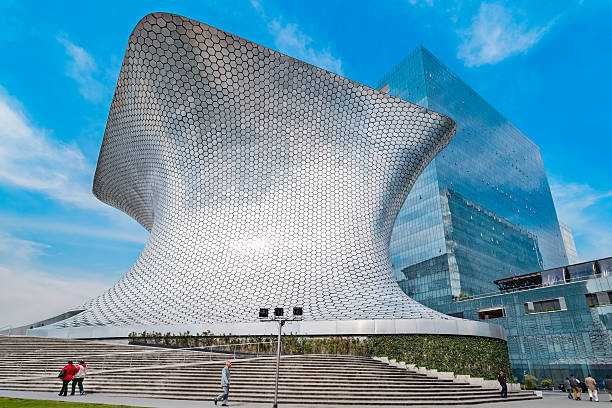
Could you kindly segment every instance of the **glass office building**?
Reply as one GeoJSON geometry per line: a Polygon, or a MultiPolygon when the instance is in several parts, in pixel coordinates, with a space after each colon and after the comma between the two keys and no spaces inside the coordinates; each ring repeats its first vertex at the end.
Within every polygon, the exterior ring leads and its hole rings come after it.
{"type": "Polygon", "coordinates": [[[451,143],[434,159],[417,180],[396,220],[390,244],[391,259],[398,282],[404,291],[416,300],[443,313],[472,320],[490,320],[505,327],[513,374],[521,380],[525,373],[559,382],[572,372],[582,379],[590,372],[599,380],[612,369],[612,258],[575,265],[564,266],[578,261],[569,230],[563,230],[558,221],[539,148],[423,47],[419,47],[380,81],[377,88],[449,116],[457,122],[457,134],[451,143]]]}
{"type": "Polygon", "coordinates": [[[471,298],[466,298],[442,305],[438,309],[448,314],[473,320],[489,320],[505,327],[513,374],[521,380],[526,372],[540,379],[551,378],[556,385],[571,373],[583,380],[590,372],[599,383],[612,372],[612,257],[599,260],[497,280],[498,293],[471,298]]]}
{"type": "Polygon", "coordinates": [[[391,259],[398,282],[404,291],[416,300],[434,308],[460,298],[496,291],[494,280],[567,264],[567,258],[557,217],[539,148],[466,84],[423,47],[419,47],[382,79],[376,86],[393,95],[450,116],[457,122],[457,133],[454,139],[431,163],[417,180],[396,221],[390,245],[391,259]]]}

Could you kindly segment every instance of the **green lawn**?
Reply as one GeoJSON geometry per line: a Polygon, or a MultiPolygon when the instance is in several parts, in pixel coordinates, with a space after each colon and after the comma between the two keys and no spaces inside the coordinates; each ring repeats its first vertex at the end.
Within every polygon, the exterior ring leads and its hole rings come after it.
{"type": "Polygon", "coordinates": [[[84,403],[61,401],[38,400],[11,398],[0,397],[0,407],[5,408],[90,408],[94,407],[111,408],[136,408],[131,406],[121,405],[112,405],[104,404],[84,403]]]}

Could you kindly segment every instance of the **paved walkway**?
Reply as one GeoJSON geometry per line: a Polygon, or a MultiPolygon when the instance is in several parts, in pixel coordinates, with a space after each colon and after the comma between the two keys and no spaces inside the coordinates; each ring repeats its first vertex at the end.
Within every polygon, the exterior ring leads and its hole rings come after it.
{"type": "MultiPolygon", "coordinates": [[[[65,397],[60,397],[55,393],[27,392],[0,390],[0,396],[5,397],[77,402],[94,403],[101,403],[152,408],[169,408],[214,407],[213,401],[200,401],[172,400],[110,396],[99,394],[91,394],[83,396],[78,395],[65,397]]],[[[457,408],[478,407],[488,408],[492,406],[503,408],[563,408],[587,406],[594,407],[612,407],[607,392],[600,392],[600,404],[595,404],[588,399],[588,393],[582,401],[569,400],[564,392],[544,392],[544,398],[540,400],[511,402],[495,404],[452,406],[457,408]]],[[[229,406],[237,408],[268,408],[273,404],[257,404],[236,402],[232,403],[230,398],[229,406]]],[[[302,408],[306,405],[288,405],[280,404],[281,408],[302,408]]],[[[332,400],[328,406],[317,406],[323,408],[335,408],[332,400]]],[[[376,407],[384,407],[384,400],[376,407]]],[[[360,408],[355,405],[350,408],[360,408]]]]}

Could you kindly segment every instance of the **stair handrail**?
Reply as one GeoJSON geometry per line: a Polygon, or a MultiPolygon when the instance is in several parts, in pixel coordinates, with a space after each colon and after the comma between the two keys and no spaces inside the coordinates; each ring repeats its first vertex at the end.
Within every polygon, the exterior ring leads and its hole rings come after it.
{"type": "MultiPolygon", "coordinates": [[[[194,366],[220,364],[224,360],[219,360],[215,361],[202,361],[187,363],[164,364],[151,366],[133,367],[128,367],[109,369],[94,369],[92,371],[88,365],[88,376],[92,376],[104,374],[137,371],[141,371],[172,368],[190,367],[194,366]]],[[[51,378],[55,379],[56,375],[44,375],[40,376],[32,376],[18,377],[0,378],[0,384],[8,382],[17,382],[30,380],[47,379],[51,378]]],[[[275,359],[275,356],[259,356],[255,357],[240,359],[240,361],[246,362],[250,361],[270,359],[275,359]]],[[[295,358],[300,357],[300,355],[283,355],[282,358],[295,358]]]]}
{"type": "MultiPolygon", "coordinates": [[[[84,360],[90,358],[96,358],[105,357],[116,355],[132,355],[130,356],[145,354],[165,353],[173,351],[187,351],[195,353],[201,353],[203,352],[213,354],[212,348],[252,345],[267,344],[273,344],[273,341],[262,341],[258,342],[249,342],[239,343],[217,344],[209,346],[199,347],[187,347],[171,348],[151,346],[135,346],[138,347],[149,347],[153,350],[133,351],[120,351],[108,353],[85,354],[72,360],[84,360]],[[204,351],[207,349],[211,349],[211,351],[204,351]]],[[[43,362],[66,361],[70,359],[70,357],[53,357],[48,359],[44,358],[23,360],[19,360],[18,364],[21,366],[25,363],[36,362],[43,362]]],[[[7,366],[15,366],[14,361],[9,363],[0,363],[0,367],[7,366]]],[[[44,351],[40,347],[37,351],[44,351]]],[[[234,350],[234,356],[236,355],[235,348],[234,350]]]]}

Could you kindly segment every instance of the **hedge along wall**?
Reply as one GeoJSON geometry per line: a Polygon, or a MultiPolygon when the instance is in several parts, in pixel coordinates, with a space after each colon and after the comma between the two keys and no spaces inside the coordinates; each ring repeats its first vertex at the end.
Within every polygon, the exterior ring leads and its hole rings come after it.
{"type": "Polygon", "coordinates": [[[456,374],[468,374],[475,377],[483,377],[487,379],[495,379],[495,375],[501,370],[507,373],[511,373],[511,368],[506,341],[492,338],[464,336],[424,335],[382,335],[367,338],[371,344],[371,356],[387,356],[392,359],[422,366],[440,371],[450,371],[456,374]]]}
{"type": "MultiPolygon", "coordinates": [[[[332,354],[374,356],[382,356],[440,371],[450,371],[456,374],[467,374],[492,380],[500,369],[511,374],[511,369],[506,342],[502,340],[482,337],[443,335],[380,335],[357,337],[345,336],[312,337],[289,335],[284,335],[283,340],[283,354],[332,354]]],[[[131,344],[142,344],[181,347],[202,347],[219,345],[268,342],[272,344],[244,345],[225,348],[229,351],[236,350],[247,352],[275,353],[277,336],[213,336],[208,333],[192,335],[188,333],[177,335],[154,333],[133,333],[129,336],[131,344]]]]}

